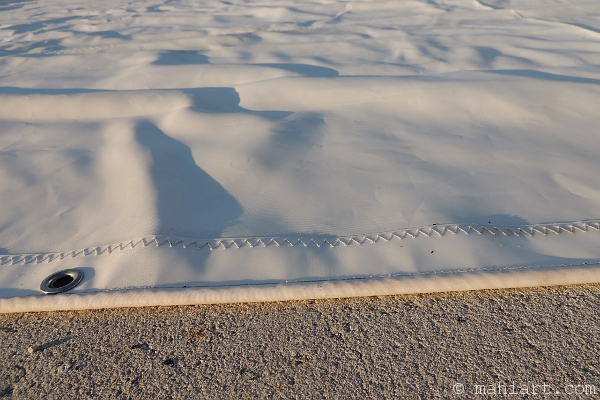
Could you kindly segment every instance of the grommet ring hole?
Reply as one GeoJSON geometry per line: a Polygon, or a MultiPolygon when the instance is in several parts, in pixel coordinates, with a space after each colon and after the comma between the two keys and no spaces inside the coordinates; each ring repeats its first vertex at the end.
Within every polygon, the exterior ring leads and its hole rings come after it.
{"type": "Polygon", "coordinates": [[[70,270],[65,270],[54,273],[44,279],[39,288],[46,294],[55,294],[65,292],[77,286],[83,278],[83,272],[76,269],[68,269],[70,270]]]}

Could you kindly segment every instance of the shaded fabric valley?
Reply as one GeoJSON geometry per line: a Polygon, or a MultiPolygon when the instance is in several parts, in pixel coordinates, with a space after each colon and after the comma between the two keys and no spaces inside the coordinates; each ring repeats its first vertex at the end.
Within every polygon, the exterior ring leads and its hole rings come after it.
{"type": "Polygon", "coordinates": [[[215,180],[199,167],[196,163],[189,147],[168,135],[151,122],[147,121],[140,121],[136,127],[136,140],[151,153],[152,164],[150,173],[156,189],[156,204],[159,222],[157,234],[199,238],[216,238],[241,214],[241,208],[237,201],[215,180]]]}

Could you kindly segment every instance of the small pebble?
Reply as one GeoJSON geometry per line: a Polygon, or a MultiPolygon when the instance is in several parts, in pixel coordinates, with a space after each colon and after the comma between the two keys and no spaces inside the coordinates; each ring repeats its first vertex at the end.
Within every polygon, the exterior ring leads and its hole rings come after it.
{"type": "Polygon", "coordinates": [[[65,363],[58,368],[58,372],[60,373],[64,373],[68,371],[72,366],[72,364],[70,363],[65,363]]]}

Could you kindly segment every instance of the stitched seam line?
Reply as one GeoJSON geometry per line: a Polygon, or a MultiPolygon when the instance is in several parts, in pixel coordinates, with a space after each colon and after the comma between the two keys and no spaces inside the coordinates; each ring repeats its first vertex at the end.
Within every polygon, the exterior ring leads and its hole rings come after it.
{"type": "Polygon", "coordinates": [[[102,255],[139,247],[157,246],[190,248],[199,250],[203,249],[214,250],[228,250],[244,248],[271,247],[302,247],[331,248],[370,244],[421,237],[429,238],[435,236],[442,237],[452,235],[485,235],[511,237],[527,237],[582,233],[590,231],[600,231],[600,220],[586,220],[570,222],[525,225],[504,227],[481,225],[476,226],[452,224],[442,225],[434,225],[387,232],[344,236],[332,236],[328,238],[301,237],[297,238],[279,237],[255,237],[196,239],[173,237],[161,235],[150,235],[140,238],[115,244],[91,247],[63,252],[54,252],[0,255],[0,265],[37,264],[70,258],[102,255]]]}
{"type": "MultiPolygon", "coordinates": [[[[584,263],[549,265],[512,266],[500,267],[488,267],[464,269],[415,272],[407,272],[390,274],[348,277],[324,278],[312,278],[274,281],[270,282],[236,283],[225,283],[213,285],[190,285],[180,286],[174,285],[156,286],[122,287],[107,289],[99,289],[86,291],[85,294],[107,293],[133,290],[138,291],[148,290],[179,289],[216,289],[232,287],[262,287],[286,285],[338,283],[358,281],[365,281],[375,280],[382,281],[388,279],[435,276],[446,276],[466,274],[491,273],[496,273],[510,271],[540,270],[547,269],[586,268],[594,268],[600,267],[600,262],[584,262],[584,263]]],[[[82,294],[80,293],[66,293],[66,295],[75,294],[82,294]]]]}

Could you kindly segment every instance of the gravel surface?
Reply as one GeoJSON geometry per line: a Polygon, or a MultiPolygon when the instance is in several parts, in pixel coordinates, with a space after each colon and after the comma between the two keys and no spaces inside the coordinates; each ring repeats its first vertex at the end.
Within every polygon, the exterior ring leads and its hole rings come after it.
{"type": "Polygon", "coordinates": [[[0,398],[262,398],[522,398],[526,392],[541,398],[600,398],[600,285],[450,293],[276,303],[144,308],[0,315],[0,398]]]}

